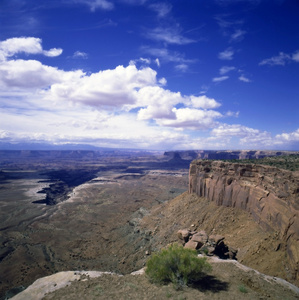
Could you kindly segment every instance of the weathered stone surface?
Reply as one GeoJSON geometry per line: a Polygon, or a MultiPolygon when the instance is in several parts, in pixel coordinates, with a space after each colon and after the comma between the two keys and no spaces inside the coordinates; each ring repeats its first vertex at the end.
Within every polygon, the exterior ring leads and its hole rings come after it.
{"type": "Polygon", "coordinates": [[[253,217],[265,230],[277,233],[281,241],[285,245],[289,263],[291,267],[294,280],[299,280],[299,176],[294,172],[279,169],[274,167],[250,164],[232,163],[220,161],[208,161],[198,160],[191,163],[189,173],[189,193],[195,193],[199,196],[204,197],[220,206],[233,207],[240,208],[250,213],[253,217]]]}
{"type": "Polygon", "coordinates": [[[177,234],[178,234],[178,237],[179,239],[185,241],[183,242],[187,242],[189,239],[190,234],[191,234],[189,230],[185,229],[181,230],[179,230],[177,234]]]}
{"type": "Polygon", "coordinates": [[[191,240],[187,242],[184,246],[184,248],[193,249],[195,250],[199,248],[198,243],[194,241],[191,240]]]}
{"type": "Polygon", "coordinates": [[[205,231],[201,231],[197,233],[196,233],[192,236],[191,240],[202,244],[202,245],[206,243],[208,239],[208,236],[205,231]]]}
{"type": "Polygon", "coordinates": [[[212,246],[208,246],[206,247],[207,251],[207,255],[209,256],[213,256],[215,253],[215,247],[212,246]]]}
{"type": "Polygon", "coordinates": [[[216,245],[220,243],[220,241],[223,241],[224,240],[224,236],[220,235],[210,235],[209,237],[209,241],[214,244],[216,245]]]}
{"type": "Polygon", "coordinates": [[[231,247],[229,247],[229,251],[226,253],[225,253],[228,257],[230,259],[236,259],[236,256],[238,251],[235,249],[231,247]]]}
{"type": "Polygon", "coordinates": [[[197,249],[199,249],[204,246],[205,243],[201,242],[203,241],[198,241],[195,239],[196,240],[191,239],[190,241],[198,243],[197,244],[197,249]]]}
{"type": "Polygon", "coordinates": [[[85,281],[102,276],[104,274],[114,274],[110,272],[88,271],[66,271],[64,272],[59,272],[55,274],[38,279],[25,290],[12,298],[10,298],[14,300],[43,299],[46,294],[62,288],[71,284],[71,282],[81,280],[85,280],[85,281]]]}
{"type": "Polygon", "coordinates": [[[198,232],[186,230],[179,230],[178,235],[181,240],[183,239],[183,233],[186,239],[188,235],[188,240],[183,243],[185,248],[197,250],[199,249],[203,252],[210,256],[215,255],[223,259],[236,259],[237,250],[236,250],[229,246],[224,243],[224,237],[220,235],[212,235],[209,237],[206,232],[202,230],[198,232]]]}

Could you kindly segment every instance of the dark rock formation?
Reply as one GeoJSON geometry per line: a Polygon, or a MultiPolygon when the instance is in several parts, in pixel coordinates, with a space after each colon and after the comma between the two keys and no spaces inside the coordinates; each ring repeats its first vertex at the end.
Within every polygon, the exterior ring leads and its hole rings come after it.
{"type": "Polygon", "coordinates": [[[46,198],[42,200],[33,201],[33,203],[38,204],[55,205],[68,199],[69,198],[68,194],[72,189],[65,183],[60,181],[50,185],[48,188],[44,188],[40,191],[37,193],[46,194],[46,198]]]}
{"type": "Polygon", "coordinates": [[[46,194],[46,198],[42,200],[33,201],[33,203],[38,204],[55,205],[68,199],[69,198],[69,194],[73,189],[73,188],[91,180],[96,176],[96,170],[92,170],[88,171],[79,169],[79,170],[62,169],[64,170],[60,170],[52,171],[44,173],[46,175],[50,178],[49,180],[50,182],[54,181],[54,183],[49,185],[49,187],[44,188],[37,193],[46,194]]]}
{"type": "Polygon", "coordinates": [[[251,213],[253,217],[265,230],[270,231],[277,235],[285,248],[293,279],[299,281],[299,276],[298,272],[299,268],[299,177],[293,172],[279,169],[272,167],[259,165],[232,163],[217,161],[205,161],[200,160],[191,162],[189,173],[189,193],[195,193],[199,196],[204,197],[220,206],[233,207],[240,208],[251,213]]]}

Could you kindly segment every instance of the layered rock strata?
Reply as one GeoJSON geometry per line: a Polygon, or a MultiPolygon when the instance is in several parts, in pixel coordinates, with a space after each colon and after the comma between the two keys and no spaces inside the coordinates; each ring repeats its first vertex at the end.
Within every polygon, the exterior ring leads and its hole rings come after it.
{"type": "Polygon", "coordinates": [[[195,193],[199,196],[214,202],[219,206],[234,207],[240,208],[250,213],[256,221],[262,226],[264,230],[271,231],[281,241],[278,245],[276,250],[284,249],[288,258],[289,266],[285,266],[290,269],[289,273],[294,281],[299,282],[299,191],[299,177],[294,172],[283,170],[268,166],[224,162],[220,161],[196,160],[191,163],[189,173],[189,193],[195,193]]]}

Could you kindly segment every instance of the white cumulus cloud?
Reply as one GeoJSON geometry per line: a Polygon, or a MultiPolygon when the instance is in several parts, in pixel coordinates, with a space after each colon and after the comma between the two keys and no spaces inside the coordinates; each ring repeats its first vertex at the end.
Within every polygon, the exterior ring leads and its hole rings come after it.
{"type": "Polygon", "coordinates": [[[237,124],[230,125],[228,124],[223,124],[218,127],[213,129],[211,133],[212,133],[212,135],[220,137],[221,136],[228,136],[233,137],[231,136],[245,137],[249,135],[256,135],[260,133],[260,131],[256,129],[251,128],[237,124]]]}
{"type": "Polygon", "coordinates": [[[59,48],[53,48],[49,50],[43,50],[42,54],[43,53],[46,56],[50,57],[54,57],[58,56],[62,54],[63,50],[59,48]]]}
{"type": "Polygon", "coordinates": [[[150,68],[137,69],[135,65],[130,65],[126,67],[119,66],[111,70],[106,70],[82,76],[76,80],[60,82],[52,85],[50,90],[48,92],[48,97],[56,99],[67,100],[74,102],[78,102],[97,107],[122,107],[123,105],[134,104],[136,101],[136,95],[135,91],[143,87],[156,84],[156,72],[150,68]]]}
{"type": "Polygon", "coordinates": [[[204,110],[192,108],[182,108],[178,109],[174,107],[172,110],[176,117],[172,119],[156,119],[156,122],[160,125],[168,127],[174,127],[182,129],[200,130],[204,130],[212,128],[217,125],[216,119],[222,117],[222,114],[216,111],[210,110],[204,110]]]}
{"type": "MultiPolygon", "coordinates": [[[[0,66],[0,96],[1,102],[0,111],[1,129],[0,136],[2,140],[14,142],[23,141],[60,143],[67,142],[89,143],[94,145],[145,148],[149,147],[160,149],[177,147],[181,149],[183,144],[196,148],[200,145],[209,145],[209,148],[225,145],[233,136],[241,138],[242,142],[258,140],[259,136],[263,136],[263,132],[238,125],[220,125],[219,119],[231,116],[237,116],[236,112],[223,114],[217,110],[222,104],[215,99],[204,95],[186,95],[164,88],[167,82],[165,78],[157,78],[157,72],[148,66],[152,63],[160,63],[155,59],[141,58],[131,62],[128,66],[121,65],[114,68],[86,74],[83,70],[68,71],[43,64],[39,60],[27,59],[20,59],[13,57],[19,53],[24,53],[28,56],[33,54],[54,55],[59,53],[58,49],[43,50],[41,39],[29,38],[20,39],[20,45],[13,39],[1,42],[1,52],[4,58],[0,66]],[[197,136],[200,131],[205,131],[205,135],[210,129],[212,136],[200,139],[191,137],[190,131],[195,131],[197,136]],[[139,69],[137,63],[142,65],[139,69]]],[[[184,64],[184,59],[180,55],[171,58],[178,64],[184,64]]],[[[232,67],[223,67],[222,72],[226,73],[232,71],[232,67]]],[[[277,141],[282,139],[287,137],[277,137],[277,141]]]]}
{"type": "Polygon", "coordinates": [[[54,67],[44,65],[38,61],[34,60],[11,60],[9,61],[5,61],[0,64],[0,87],[5,88],[46,88],[50,86],[55,83],[63,81],[75,80],[79,78],[83,75],[82,71],[65,72],[58,69],[54,67]]]}
{"type": "Polygon", "coordinates": [[[140,109],[138,113],[138,119],[142,120],[157,119],[163,118],[167,119],[171,119],[175,118],[175,114],[172,110],[175,105],[179,103],[183,103],[185,100],[179,92],[175,93],[157,86],[150,86],[142,88],[137,92],[136,98],[138,99],[136,105],[143,108],[140,109]]]}
{"type": "Polygon", "coordinates": [[[207,97],[206,95],[201,95],[203,96],[191,96],[190,99],[193,107],[196,108],[209,109],[213,109],[217,108],[221,106],[221,104],[214,99],[212,98],[207,97]]]}
{"type": "Polygon", "coordinates": [[[296,131],[289,133],[284,133],[276,135],[275,137],[277,141],[286,142],[299,142],[299,127],[296,131]]]}
{"type": "Polygon", "coordinates": [[[257,129],[252,128],[238,124],[231,124],[233,125],[225,124],[221,124],[215,128],[211,131],[211,135],[219,138],[223,138],[230,139],[235,137],[240,139],[240,145],[244,146],[249,149],[257,148],[259,149],[264,148],[268,146],[273,146],[273,140],[270,133],[266,131],[261,131],[257,129]]]}
{"type": "Polygon", "coordinates": [[[21,37],[17,38],[11,38],[0,42],[0,61],[6,60],[8,58],[20,53],[31,54],[42,54],[46,56],[52,57],[62,55],[60,54],[64,51],[62,49],[58,48],[53,48],[49,50],[43,50],[42,45],[42,41],[40,38],[28,37],[21,37]]]}

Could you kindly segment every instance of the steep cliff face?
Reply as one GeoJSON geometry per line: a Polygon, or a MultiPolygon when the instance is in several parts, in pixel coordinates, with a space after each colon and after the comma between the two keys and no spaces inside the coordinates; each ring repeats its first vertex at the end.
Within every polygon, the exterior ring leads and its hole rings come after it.
{"type": "Polygon", "coordinates": [[[206,161],[198,160],[192,162],[190,166],[189,177],[189,193],[195,193],[199,196],[204,197],[220,206],[233,207],[240,208],[252,214],[253,218],[266,230],[273,233],[281,242],[278,247],[285,250],[290,271],[289,273],[294,281],[299,282],[299,178],[294,172],[286,171],[272,167],[257,165],[232,163],[217,161],[206,161]]]}

